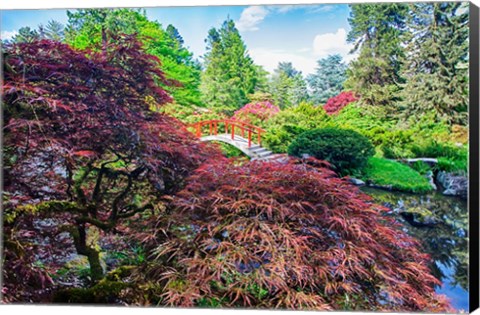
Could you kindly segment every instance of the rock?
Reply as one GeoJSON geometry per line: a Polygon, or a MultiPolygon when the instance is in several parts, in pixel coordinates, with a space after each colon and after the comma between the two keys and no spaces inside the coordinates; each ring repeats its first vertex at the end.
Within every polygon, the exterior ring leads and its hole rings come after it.
{"type": "Polygon", "coordinates": [[[424,176],[428,179],[429,183],[433,189],[433,190],[437,190],[437,186],[434,181],[433,173],[432,171],[428,171],[426,175],[424,176]]]}
{"type": "Polygon", "coordinates": [[[304,159],[307,159],[311,157],[311,155],[304,153],[302,155],[301,153],[301,157],[304,159]]]}
{"type": "Polygon", "coordinates": [[[391,184],[389,185],[380,185],[376,184],[371,181],[367,181],[367,186],[374,188],[382,189],[384,190],[391,191],[393,190],[393,186],[391,184]]]}
{"type": "Polygon", "coordinates": [[[365,182],[359,179],[353,178],[348,178],[348,181],[357,186],[361,186],[365,185],[365,182]]]}
{"type": "Polygon", "coordinates": [[[399,214],[407,221],[413,226],[420,227],[430,227],[438,224],[442,221],[434,215],[431,211],[425,208],[421,207],[411,207],[407,209],[400,211],[399,214]]]}
{"type": "Polygon", "coordinates": [[[458,196],[466,199],[468,194],[468,179],[466,176],[460,175],[453,173],[447,173],[441,170],[437,175],[437,182],[441,184],[445,189],[443,192],[443,195],[454,196],[458,196]]]}
{"type": "Polygon", "coordinates": [[[423,162],[431,166],[437,165],[438,161],[436,158],[407,158],[405,159],[398,159],[395,161],[404,162],[402,163],[412,164],[416,162],[423,162]]]}

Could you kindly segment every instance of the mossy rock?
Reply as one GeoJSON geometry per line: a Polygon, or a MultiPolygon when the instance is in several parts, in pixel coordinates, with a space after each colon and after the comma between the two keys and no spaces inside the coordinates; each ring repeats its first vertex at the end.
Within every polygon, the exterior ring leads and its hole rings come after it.
{"type": "Polygon", "coordinates": [[[431,211],[425,208],[421,207],[411,207],[399,213],[404,219],[408,221],[412,226],[423,227],[430,227],[436,225],[442,221],[434,215],[431,211]]]}
{"type": "Polygon", "coordinates": [[[135,266],[122,266],[108,273],[105,278],[92,287],[90,288],[75,288],[63,289],[56,292],[53,298],[53,303],[80,304],[115,304],[119,302],[122,291],[132,286],[127,282],[123,282],[122,280],[130,275],[134,267],[135,266]]]}

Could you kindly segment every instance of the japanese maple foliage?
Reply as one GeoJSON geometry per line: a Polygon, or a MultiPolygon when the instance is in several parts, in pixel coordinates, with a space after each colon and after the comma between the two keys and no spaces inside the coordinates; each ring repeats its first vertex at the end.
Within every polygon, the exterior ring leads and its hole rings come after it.
{"type": "Polygon", "coordinates": [[[443,297],[434,293],[433,285],[440,283],[430,274],[428,266],[429,257],[419,251],[419,244],[399,229],[399,225],[391,218],[385,215],[386,209],[371,202],[370,198],[326,168],[326,163],[311,159],[308,165],[293,161],[286,164],[257,162],[234,166],[228,160],[216,160],[205,164],[195,172],[186,188],[173,199],[169,210],[171,215],[157,221],[153,233],[146,232],[144,242],[151,251],[153,260],[139,272],[138,281],[152,281],[144,287],[157,287],[157,303],[184,307],[207,306],[339,310],[414,311],[449,311],[449,305],[443,297]]]}
{"type": "Polygon", "coordinates": [[[256,125],[261,125],[273,117],[280,112],[280,108],[267,101],[261,102],[255,102],[249,103],[244,106],[235,112],[232,119],[237,120],[256,125]]]}
{"type": "Polygon", "coordinates": [[[352,102],[357,101],[358,99],[352,91],[344,91],[336,96],[329,98],[324,106],[324,108],[328,115],[336,114],[342,109],[346,106],[352,102]]]}
{"type": "MultiPolygon", "coordinates": [[[[15,271],[11,267],[22,258],[26,269],[32,267],[19,250],[21,240],[30,240],[37,231],[28,215],[39,218],[54,217],[57,236],[60,231],[68,232],[77,253],[88,257],[94,282],[102,277],[103,271],[100,265],[98,248],[86,241],[88,230],[93,227],[105,233],[122,231],[122,221],[147,210],[154,211],[161,197],[179,190],[184,180],[211,152],[195,139],[179,121],[153,110],[171,100],[170,96],[158,86],[159,82],[168,83],[163,74],[159,59],[142,52],[140,43],[132,36],[118,36],[100,52],[78,51],[58,42],[44,40],[7,46],[4,55],[5,77],[3,88],[4,94],[4,207],[5,211],[4,228],[6,243],[4,274],[6,286],[11,284],[9,294],[17,287],[11,283],[22,280],[10,273],[15,271]]],[[[38,253],[40,249],[29,246],[28,250],[38,253]]],[[[61,245],[60,240],[51,245],[61,245]]]]}

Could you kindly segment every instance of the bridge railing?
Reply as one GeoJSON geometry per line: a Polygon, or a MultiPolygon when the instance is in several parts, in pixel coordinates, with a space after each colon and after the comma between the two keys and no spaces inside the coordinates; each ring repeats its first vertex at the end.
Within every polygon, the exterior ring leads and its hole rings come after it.
{"type": "Polygon", "coordinates": [[[230,134],[233,141],[236,134],[248,139],[248,147],[251,147],[252,141],[253,143],[255,139],[257,144],[261,146],[261,135],[267,132],[263,129],[254,125],[240,121],[228,119],[219,120],[219,119],[200,121],[187,126],[195,129],[195,135],[199,138],[206,134],[211,135],[217,135],[223,130],[225,134],[230,134]]]}

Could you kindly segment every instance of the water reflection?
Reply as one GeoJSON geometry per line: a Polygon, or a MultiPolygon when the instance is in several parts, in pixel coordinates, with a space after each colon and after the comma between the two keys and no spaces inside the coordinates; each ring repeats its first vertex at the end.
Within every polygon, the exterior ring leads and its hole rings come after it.
{"type": "Polygon", "coordinates": [[[435,290],[439,293],[447,295],[451,300],[453,306],[458,309],[468,310],[468,213],[466,201],[455,197],[447,197],[435,192],[423,195],[418,195],[380,190],[365,187],[361,190],[373,197],[376,202],[392,209],[392,215],[396,216],[400,222],[404,223],[404,230],[411,235],[422,241],[425,251],[431,255],[434,261],[431,266],[432,273],[444,283],[435,290]]]}

